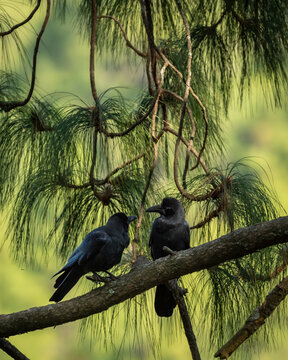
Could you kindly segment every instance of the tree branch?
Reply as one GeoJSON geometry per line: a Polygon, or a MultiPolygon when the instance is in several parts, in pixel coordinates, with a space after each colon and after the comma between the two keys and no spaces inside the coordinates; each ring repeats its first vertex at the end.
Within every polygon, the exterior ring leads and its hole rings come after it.
{"type": "Polygon", "coordinates": [[[114,17],[110,15],[103,15],[96,17],[99,19],[107,18],[108,19],[112,19],[119,27],[123,35],[126,42],[126,45],[136,52],[138,56],[145,58],[147,55],[136,48],[135,48],[129,40],[125,31],[119,20],[114,17]]]}
{"type": "Polygon", "coordinates": [[[138,240],[140,228],[141,228],[142,220],[144,212],[144,208],[146,200],[147,193],[150,186],[152,177],[158,160],[158,153],[157,144],[159,140],[162,136],[164,132],[165,131],[161,131],[157,136],[157,137],[153,138],[154,142],[153,144],[154,156],[153,162],[150,168],[148,176],[146,182],[144,190],[142,196],[139,213],[138,220],[134,237],[132,244],[132,263],[135,263],[137,255],[136,252],[136,247],[138,240]]]}
{"type": "Polygon", "coordinates": [[[149,116],[154,107],[156,100],[157,95],[158,97],[157,93],[151,104],[149,108],[146,113],[142,116],[133,124],[127,129],[123,131],[118,133],[114,132],[109,132],[105,130],[107,129],[101,128],[98,131],[104,134],[108,137],[112,138],[117,137],[121,137],[126,135],[135,128],[143,122],[149,116]]]}
{"type": "Polygon", "coordinates": [[[2,338],[0,338],[0,348],[15,360],[30,360],[22,353],[13,345],[6,339],[2,338]]]}
{"type": "Polygon", "coordinates": [[[8,112],[14,108],[26,105],[30,100],[32,96],[34,89],[36,77],[36,69],[38,52],[41,39],[44,32],[46,28],[49,18],[50,14],[51,0],[47,0],[47,5],[45,18],[41,29],[37,37],[34,50],[33,56],[32,73],[31,80],[30,89],[27,96],[25,100],[21,101],[0,101],[0,108],[6,112],[8,112]]]}
{"type": "Polygon", "coordinates": [[[223,203],[221,203],[219,207],[208,214],[202,221],[195,225],[190,227],[191,231],[193,229],[197,229],[201,227],[210,222],[213,218],[218,217],[221,211],[223,211],[224,207],[223,203]]]}
{"type": "Polygon", "coordinates": [[[214,357],[220,357],[220,359],[225,359],[229,358],[234,351],[245,341],[257,331],[265,322],[265,321],[272,313],[280,303],[284,300],[288,293],[288,277],[285,277],[279,284],[275,286],[273,290],[267,295],[264,301],[261,306],[254,310],[254,311],[246,321],[242,328],[220,349],[215,353],[214,357]]]}
{"type": "Polygon", "coordinates": [[[41,0],[38,0],[36,5],[34,9],[31,12],[27,18],[21,22],[12,26],[9,30],[2,32],[0,32],[0,37],[3,37],[10,34],[18,28],[24,25],[29,22],[37,11],[40,6],[41,2],[41,0]]]}
{"type": "Polygon", "coordinates": [[[282,217],[271,221],[236,230],[215,240],[184,251],[179,251],[176,255],[164,257],[145,265],[133,268],[128,274],[122,276],[117,280],[105,285],[77,298],[55,304],[37,307],[15,313],[0,316],[0,337],[6,337],[62,324],[80,319],[106,310],[110,307],[133,297],[159,284],[186,274],[217,266],[226,261],[241,257],[255,252],[266,247],[282,243],[288,242],[288,217],[282,217]]]}
{"type": "Polygon", "coordinates": [[[97,19],[96,6],[96,0],[92,0],[91,7],[92,7],[91,11],[92,15],[91,24],[91,28],[90,49],[90,82],[92,94],[94,100],[97,106],[98,98],[95,82],[95,48],[96,28],[97,19]]]}
{"type": "MultiPolygon", "coordinates": [[[[185,144],[187,148],[189,148],[192,153],[197,157],[199,156],[199,154],[195,148],[191,146],[191,145],[185,138],[181,137],[181,142],[185,144]]],[[[209,172],[209,170],[206,164],[202,158],[200,156],[200,163],[202,167],[206,174],[210,173],[209,172]]],[[[165,129],[165,131],[170,133],[176,136],[178,136],[178,132],[170,127],[168,126],[166,126],[165,129]]],[[[191,200],[196,200],[191,198],[191,200]]]]}
{"type": "Polygon", "coordinates": [[[186,290],[181,288],[177,285],[177,281],[173,281],[169,281],[166,285],[172,293],[175,300],[179,309],[180,314],[184,329],[185,333],[190,349],[192,357],[193,360],[201,360],[201,359],[195,336],[190,319],[187,307],[185,301],[184,294],[188,291],[186,290]]]}

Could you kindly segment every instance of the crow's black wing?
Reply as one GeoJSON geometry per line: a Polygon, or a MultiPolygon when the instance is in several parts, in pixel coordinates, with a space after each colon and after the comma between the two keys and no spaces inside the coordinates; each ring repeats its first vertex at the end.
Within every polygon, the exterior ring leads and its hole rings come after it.
{"type": "Polygon", "coordinates": [[[88,234],[78,248],[76,248],[69,258],[65,266],[52,276],[54,277],[59,274],[70,268],[71,268],[77,264],[81,266],[84,263],[92,257],[99,252],[104,245],[111,240],[110,236],[103,230],[100,228],[94,230],[88,234]]]}

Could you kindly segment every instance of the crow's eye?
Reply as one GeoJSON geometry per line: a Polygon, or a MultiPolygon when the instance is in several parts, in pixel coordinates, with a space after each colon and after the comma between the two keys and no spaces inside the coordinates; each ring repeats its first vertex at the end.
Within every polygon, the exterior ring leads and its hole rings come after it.
{"type": "Polygon", "coordinates": [[[165,211],[165,216],[173,216],[175,212],[174,211],[172,208],[166,208],[165,211]]]}

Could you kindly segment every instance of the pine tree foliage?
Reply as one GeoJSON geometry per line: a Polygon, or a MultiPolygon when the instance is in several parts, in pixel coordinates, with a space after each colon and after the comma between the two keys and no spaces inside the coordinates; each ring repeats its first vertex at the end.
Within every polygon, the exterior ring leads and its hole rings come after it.
{"type": "MultiPolygon", "coordinates": [[[[59,17],[64,21],[72,14],[76,31],[90,44],[91,53],[101,57],[104,51],[112,52],[116,62],[120,55],[142,62],[146,83],[137,100],[125,99],[120,88],[108,89],[100,94],[93,88],[94,74],[94,62],[91,54],[89,74],[93,101],[89,103],[62,105],[51,96],[40,97],[33,82],[33,72],[37,72],[37,43],[41,38],[41,31],[36,32],[33,62],[23,46],[21,35],[21,27],[29,27],[29,18],[17,27],[4,5],[0,20],[0,32],[3,66],[0,73],[0,204],[11,212],[8,231],[13,253],[19,261],[37,262],[38,249],[49,248],[65,259],[87,232],[104,223],[113,212],[122,211],[130,215],[140,214],[133,245],[125,255],[126,266],[117,267],[119,272],[127,270],[138,254],[149,254],[148,240],[151,223],[149,215],[142,218],[144,208],[159,202],[166,195],[179,197],[189,215],[193,245],[238,228],[275,218],[281,208],[269,185],[265,184],[252,163],[244,159],[233,164],[226,164],[223,131],[232,94],[236,92],[242,100],[252,81],[259,81],[265,94],[277,104],[281,104],[282,92],[287,91],[288,9],[285,1],[244,0],[195,1],[163,0],[96,0],[60,1],[42,0],[40,17],[37,11],[38,1],[23,2],[43,21],[42,31],[46,30],[44,24],[52,17],[59,17]],[[32,81],[23,79],[16,74],[9,52],[11,46],[16,47],[23,63],[32,66],[32,81]],[[96,28],[94,43],[91,31],[95,24],[96,28]]],[[[279,247],[227,263],[195,277],[184,279],[188,287],[195,286],[195,280],[201,292],[208,294],[207,308],[210,312],[214,342],[221,342],[228,330],[232,332],[275,280],[271,274],[283,261],[286,247],[279,247]],[[231,319],[231,313],[238,315],[231,319]]],[[[133,317],[138,318],[140,309],[149,307],[145,295],[133,311],[133,317]]],[[[191,308],[195,308],[198,298],[187,295],[191,308]]],[[[105,327],[109,321],[104,315],[100,326],[105,327]]],[[[151,329],[152,320],[147,321],[147,329],[151,329]]],[[[147,336],[153,339],[153,334],[148,331],[147,336]]],[[[110,315],[114,319],[115,308],[110,315]]]]}

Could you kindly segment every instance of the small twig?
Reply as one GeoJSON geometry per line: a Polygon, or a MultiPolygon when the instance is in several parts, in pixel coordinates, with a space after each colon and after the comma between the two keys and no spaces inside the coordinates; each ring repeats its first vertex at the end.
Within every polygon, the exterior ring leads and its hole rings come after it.
{"type": "Polygon", "coordinates": [[[247,319],[245,323],[239,331],[220,349],[215,353],[214,357],[220,357],[220,359],[225,359],[229,358],[234,351],[245,341],[252,335],[264,324],[266,319],[270,316],[280,303],[284,300],[288,293],[288,277],[285,277],[279,284],[275,286],[271,292],[267,295],[264,301],[261,306],[254,310],[251,316],[247,319]]]}
{"type": "Polygon", "coordinates": [[[236,265],[239,270],[239,274],[244,280],[251,281],[251,279],[254,281],[270,282],[273,278],[274,279],[283,272],[286,268],[288,264],[287,251],[288,250],[284,249],[284,258],[282,264],[278,265],[272,273],[266,275],[255,273],[255,270],[252,270],[248,271],[244,268],[243,267],[240,262],[239,259],[236,259],[235,262],[236,265]]]}
{"type": "Polygon", "coordinates": [[[112,19],[119,27],[122,32],[123,35],[126,42],[126,45],[136,52],[138,55],[144,58],[147,57],[147,54],[144,53],[139,50],[133,46],[131,42],[130,42],[124,29],[119,20],[113,16],[109,15],[100,15],[102,16],[97,16],[97,19],[104,19],[102,18],[112,19]]]}
{"type": "Polygon", "coordinates": [[[90,181],[79,185],[70,183],[66,180],[64,176],[60,175],[59,176],[59,180],[57,183],[57,185],[63,186],[67,188],[79,190],[77,189],[83,189],[91,186],[91,181],[95,186],[100,186],[108,183],[112,184],[113,182],[110,178],[125,167],[147,155],[148,151],[151,150],[152,146],[145,151],[133,158],[128,160],[117,167],[112,171],[103,179],[95,179],[92,173],[92,180],[90,175],[90,181]]]}
{"type": "MultiPolygon", "coordinates": [[[[201,157],[200,159],[200,163],[202,167],[206,174],[207,174],[210,172],[205,162],[201,157]]],[[[170,133],[176,136],[178,136],[178,132],[171,128],[172,127],[166,126],[165,127],[165,131],[170,133]]],[[[197,157],[199,156],[199,152],[198,154],[197,150],[190,146],[190,150],[196,158],[197,157]]],[[[181,137],[181,142],[185,144],[187,148],[189,147],[189,143],[185,138],[181,137]]]]}
{"type": "Polygon", "coordinates": [[[184,296],[187,292],[187,289],[183,289],[178,286],[176,279],[169,281],[166,285],[172,293],[175,300],[178,306],[185,333],[190,349],[193,360],[201,360],[201,359],[195,335],[192,326],[189,315],[184,296]]]}
{"type": "Polygon", "coordinates": [[[5,338],[0,338],[0,348],[15,360],[29,360],[29,359],[5,338]]]}
{"type": "Polygon", "coordinates": [[[41,0],[38,0],[36,5],[27,18],[21,22],[17,24],[16,24],[10,28],[10,29],[6,31],[0,32],[0,37],[3,37],[10,34],[18,28],[24,25],[29,22],[37,11],[40,6],[41,2],[41,0]]]}
{"type": "MultiPolygon", "coordinates": [[[[192,127],[190,138],[194,138],[196,130],[196,126],[194,120],[193,114],[191,109],[189,105],[186,102],[186,106],[189,117],[191,124],[191,129],[192,127]]],[[[164,89],[162,89],[162,93],[165,97],[165,94],[173,96],[176,99],[182,102],[185,100],[181,97],[181,96],[174,92],[170,90],[164,89]]]]}
{"type": "Polygon", "coordinates": [[[32,70],[30,89],[27,96],[25,100],[21,101],[0,101],[0,108],[1,108],[6,112],[8,112],[14,108],[26,105],[30,100],[32,96],[34,89],[36,77],[36,73],[37,59],[40,42],[43,34],[46,28],[49,18],[50,14],[51,0],[47,0],[47,5],[45,18],[40,31],[37,37],[34,49],[33,57],[32,70]]]}
{"type": "Polygon", "coordinates": [[[147,149],[147,150],[141,153],[135,157],[131,159],[128,160],[117,167],[112,171],[108,174],[104,180],[103,181],[102,179],[103,183],[110,182],[112,182],[108,180],[119,171],[121,170],[132,163],[136,161],[142,159],[140,158],[145,157],[148,152],[150,148],[147,149]]]}
{"type": "Polygon", "coordinates": [[[217,209],[213,210],[210,214],[205,217],[204,220],[195,225],[190,227],[191,231],[193,229],[197,229],[203,226],[209,222],[214,218],[219,216],[220,212],[223,211],[223,205],[220,205],[217,209]]]}
{"type": "Polygon", "coordinates": [[[175,254],[178,252],[174,251],[168,247],[167,246],[163,246],[163,251],[172,256],[177,255],[175,254]]]}
{"type": "Polygon", "coordinates": [[[115,133],[117,132],[110,132],[106,131],[106,129],[100,127],[99,132],[103,133],[106,136],[112,138],[117,137],[121,137],[126,135],[143,122],[150,114],[154,107],[158,94],[156,94],[156,96],[153,100],[149,108],[146,113],[142,116],[132,125],[127,129],[121,132],[115,133]]]}

